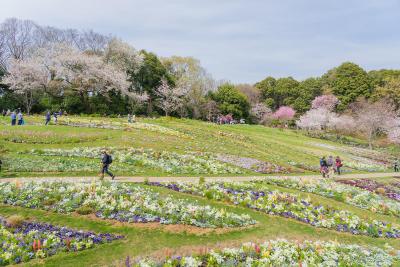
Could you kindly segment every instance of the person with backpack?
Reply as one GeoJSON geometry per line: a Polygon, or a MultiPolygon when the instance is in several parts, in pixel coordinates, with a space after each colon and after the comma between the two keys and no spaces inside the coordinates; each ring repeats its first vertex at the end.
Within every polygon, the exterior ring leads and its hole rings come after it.
{"type": "Polygon", "coordinates": [[[104,173],[107,173],[114,181],[115,176],[110,172],[108,168],[109,168],[110,164],[112,164],[112,156],[107,153],[108,152],[104,150],[102,153],[103,154],[101,162],[102,162],[101,179],[102,181],[104,178],[104,173]]]}
{"type": "Polygon", "coordinates": [[[45,116],[45,125],[48,125],[51,119],[51,116],[50,111],[47,111],[47,112],[45,116]]]}
{"type": "Polygon", "coordinates": [[[336,171],[338,175],[341,175],[341,168],[343,165],[342,161],[339,156],[337,156],[335,162],[336,167],[336,171]]]}
{"type": "Polygon", "coordinates": [[[327,173],[328,173],[328,167],[327,162],[325,158],[326,157],[322,157],[320,160],[320,171],[322,175],[323,178],[325,178],[327,173]]]}
{"type": "Polygon", "coordinates": [[[394,166],[394,171],[397,172],[399,171],[399,161],[397,158],[394,162],[393,168],[394,166]]]}

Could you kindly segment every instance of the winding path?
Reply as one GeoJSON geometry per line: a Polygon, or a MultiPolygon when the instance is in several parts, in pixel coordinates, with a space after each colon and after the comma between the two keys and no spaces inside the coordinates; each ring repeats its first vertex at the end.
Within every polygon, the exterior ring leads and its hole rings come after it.
{"type": "MultiPolygon", "coordinates": [[[[151,182],[183,182],[198,181],[200,176],[194,177],[176,177],[172,176],[156,177],[134,177],[123,176],[119,177],[116,177],[115,182],[142,182],[146,180],[146,179],[151,182]]],[[[320,175],[309,175],[273,176],[269,175],[259,176],[237,176],[215,177],[204,177],[206,181],[243,181],[260,180],[266,177],[282,178],[289,177],[312,178],[320,178],[320,175]]],[[[0,178],[0,182],[13,182],[17,181],[25,182],[35,180],[88,180],[99,179],[99,177],[90,176],[84,177],[79,176],[75,177],[70,177],[66,176],[64,177],[28,177],[6,178],[0,178]]],[[[400,173],[367,173],[365,174],[351,174],[336,176],[333,178],[348,179],[376,178],[395,177],[400,178],[400,173]]],[[[106,177],[105,179],[110,179],[106,177]]]]}

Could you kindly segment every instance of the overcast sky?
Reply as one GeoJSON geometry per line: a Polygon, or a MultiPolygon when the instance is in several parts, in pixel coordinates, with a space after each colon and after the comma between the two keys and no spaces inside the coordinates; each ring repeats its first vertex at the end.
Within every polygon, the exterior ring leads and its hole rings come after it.
{"type": "Polygon", "coordinates": [[[112,34],[125,40],[138,49],[150,50],[162,56],[178,55],[196,57],[216,79],[253,83],[270,75],[275,77],[292,76],[298,79],[322,75],[326,70],[346,61],[353,61],[366,69],[395,68],[400,69],[400,0],[277,0],[273,1],[251,0],[62,0],[1,0],[0,5],[0,20],[11,17],[33,20],[40,24],[66,28],[89,29],[105,34],[112,34]]]}

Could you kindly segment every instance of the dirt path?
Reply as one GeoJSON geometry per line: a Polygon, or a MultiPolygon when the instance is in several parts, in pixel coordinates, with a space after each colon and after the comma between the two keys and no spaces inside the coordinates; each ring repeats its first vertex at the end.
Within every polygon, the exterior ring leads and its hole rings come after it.
{"type": "MultiPolygon", "coordinates": [[[[120,182],[142,182],[147,179],[151,182],[184,182],[197,181],[200,177],[174,177],[117,177],[115,181],[120,182]]],[[[321,175],[311,175],[289,176],[279,175],[281,176],[242,176],[234,177],[230,176],[224,177],[205,177],[205,181],[243,181],[260,180],[266,177],[282,178],[289,177],[312,178],[319,178],[321,175]]],[[[67,177],[29,177],[7,178],[0,178],[0,182],[11,182],[20,181],[43,180],[88,180],[99,179],[99,177],[67,177]]],[[[400,178],[400,173],[369,173],[365,174],[350,174],[338,176],[335,176],[335,178],[348,179],[371,178],[375,178],[394,177],[396,176],[400,178]]]]}

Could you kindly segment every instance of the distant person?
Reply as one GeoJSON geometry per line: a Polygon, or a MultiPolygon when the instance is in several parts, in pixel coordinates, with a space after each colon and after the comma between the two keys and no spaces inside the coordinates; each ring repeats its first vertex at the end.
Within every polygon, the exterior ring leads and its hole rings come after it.
{"type": "Polygon", "coordinates": [[[2,170],[2,160],[0,158],[0,173],[2,170]]]}
{"type": "Polygon", "coordinates": [[[8,112],[4,109],[3,108],[2,115],[4,117],[5,117],[7,113],[8,112]]]}
{"type": "Polygon", "coordinates": [[[328,172],[328,167],[327,162],[325,158],[326,157],[322,157],[320,160],[320,171],[322,175],[323,178],[325,178],[328,172]]]}
{"type": "Polygon", "coordinates": [[[128,117],[128,123],[132,123],[132,116],[129,112],[128,117]]]}
{"type": "Polygon", "coordinates": [[[108,169],[110,165],[111,163],[112,165],[112,156],[107,153],[107,151],[104,151],[102,152],[103,156],[101,162],[102,162],[101,179],[102,181],[104,178],[104,173],[106,173],[114,180],[115,177],[108,169]]]}
{"type": "Polygon", "coordinates": [[[47,111],[46,115],[45,116],[45,125],[48,125],[49,124],[51,119],[51,115],[50,111],[47,111]]]}
{"type": "Polygon", "coordinates": [[[339,156],[337,156],[335,162],[336,167],[336,171],[338,175],[341,175],[341,168],[343,165],[342,161],[339,156]]]}
{"type": "Polygon", "coordinates": [[[334,171],[334,167],[335,163],[333,157],[334,156],[329,156],[327,160],[328,172],[328,178],[331,177],[333,177],[334,171]]]}
{"type": "Polygon", "coordinates": [[[17,115],[18,123],[16,124],[20,125],[23,125],[23,115],[20,109],[17,115]]]}
{"type": "Polygon", "coordinates": [[[394,171],[397,172],[399,171],[399,161],[397,158],[394,162],[394,166],[392,167],[394,167],[394,171]]]}
{"type": "Polygon", "coordinates": [[[135,123],[136,121],[136,117],[134,113],[132,116],[132,122],[135,123]]]}
{"type": "Polygon", "coordinates": [[[58,118],[58,113],[56,112],[55,111],[53,115],[54,121],[54,123],[57,124],[58,118]]]}
{"type": "Polygon", "coordinates": [[[15,111],[11,112],[10,119],[11,117],[11,125],[14,126],[16,125],[16,120],[17,116],[15,111]]]}

